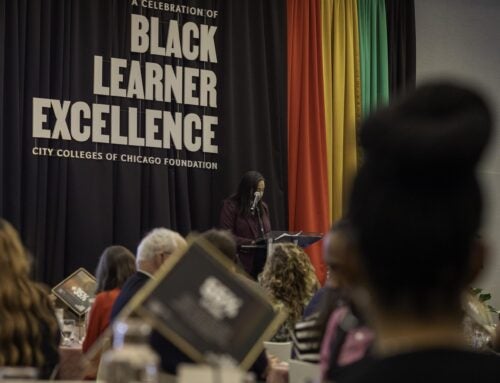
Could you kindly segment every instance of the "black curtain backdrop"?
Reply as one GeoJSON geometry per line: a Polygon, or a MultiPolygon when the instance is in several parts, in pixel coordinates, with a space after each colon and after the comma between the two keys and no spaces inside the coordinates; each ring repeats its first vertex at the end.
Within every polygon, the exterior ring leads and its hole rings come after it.
{"type": "Polygon", "coordinates": [[[416,43],[415,20],[415,11],[414,0],[386,0],[387,25],[388,29],[389,79],[390,94],[391,98],[405,91],[415,87],[416,71],[416,43]]]}
{"type": "MultiPolygon", "coordinates": [[[[154,227],[162,226],[176,230],[185,235],[192,230],[202,231],[217,224],[221,200],[234,191],[243,172],[252,169],[261,170],[267,181],[265,200],[270,204],[273,229],[287,229],[286,43],[286,6],[284,0],[197,0],[170,2],[219,11],[217,18],[205,23],[217,25],[216,42],[218,63],[200,63],[200,67],[213,70],[217,73],[217,109],[144,101],[93,95],[94,55],[138,60],[138,54],[130,54],[130,12],[159,17],[164,20],[175,18],[181,23],[191,19],[201,23],[200,17],[137,7],[129,0],[0,0],[0,215],[14,224],[34,258],[34,270],[36,278],[52,285],[79,267],[84,267],[93,272],[102,250],[108,245],[121,244],[134,251],[142,236],[154,227]],[[153,149],[101,144],[32,138],[33,97],[118,105],[125,111],[130,106],[217,115],[216,142],[219,147],[219,154],[188,153],[171,149],[153,149]],[[105,161],[34,156],[31,149],[35,146],[119,153],[127,153],[196,160],[217,161],[219,170],[211,170],[105,161]]],[[[140,59],[161,64],[193,66],[179,59],[146,55],[140,59]]],[[[54,116],[50,115],[49,124],[54,126],[54,116]]]]}

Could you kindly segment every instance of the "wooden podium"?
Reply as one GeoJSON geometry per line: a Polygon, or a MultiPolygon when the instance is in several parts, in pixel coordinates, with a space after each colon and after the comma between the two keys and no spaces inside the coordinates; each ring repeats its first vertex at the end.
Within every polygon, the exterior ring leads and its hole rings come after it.
{"type": "Polygon", "coordinates": [[[304,249],[322,239],[323,234],[319,233],[290,232],[286,231],[271,231],[261,238],[257,240],[255,244],[243,245],[239,246],[239,251],[246,252],[250,252],[254,253],[254,258],[253,269],[250,273],[253,279],[257,279],[257,276],[262,272],[268,255],[272,253],[276,244],[283,243],[293,243],[304,249]]]}

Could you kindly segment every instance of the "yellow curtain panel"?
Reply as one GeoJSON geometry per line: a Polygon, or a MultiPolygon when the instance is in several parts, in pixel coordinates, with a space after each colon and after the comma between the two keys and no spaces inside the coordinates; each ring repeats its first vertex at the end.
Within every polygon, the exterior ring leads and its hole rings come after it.
{"type": "Polygon", "coordinates": [[[356,131],[361,115],[361,92],[357,0],[321,0],[322,10],[322,35],[324,92],[328,171],[329,200],[330,204],[330,220],[335,221],[342,217],[347,200],[351,182],[357,167],[357,152],[356,131]]]}

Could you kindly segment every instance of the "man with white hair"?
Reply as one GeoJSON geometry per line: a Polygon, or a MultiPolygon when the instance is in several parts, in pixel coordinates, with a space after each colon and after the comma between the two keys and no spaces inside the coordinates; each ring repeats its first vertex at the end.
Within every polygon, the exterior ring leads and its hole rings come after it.
{"type": "Polygon", "coordinates": [[[186,241],[176,232],[163,228],[155,228],[143,238],[137,249],[136,262],[137,271],[126,281],[113,305],[110,320],[113,321],[136,293],[152,278],[154,274],[171,254],[181,247],[186,247],[186,241]]]}

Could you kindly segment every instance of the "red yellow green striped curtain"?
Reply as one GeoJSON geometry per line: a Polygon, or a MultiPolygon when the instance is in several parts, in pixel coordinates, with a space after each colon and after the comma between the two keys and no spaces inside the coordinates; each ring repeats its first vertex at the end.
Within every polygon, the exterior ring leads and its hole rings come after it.
{"type": "MultiPolygon", "coordinates": [[[[389,79],[391,70],[399,73],[407,68],[412,69],[411,65],[399,65],[398,56],[393,54],[389,63],[388,33],[386,0],[287,0],[288,52],[288,111],[289,229],[296,230],[326,232],[332,222],[342,217],[349,193],[350,185],[358,165],[357,141],[357,128],[362,118],[389,101],[389,79]]],[[[413,0],[387,2],[391,15],[400,14],[404,11],[406,15],[414,14],[413,0]]],[[[321,281],[325,275],[320,246],[307,249],[321,281]]],[[[396,18],[391,17],[390,31],[399,30],[396,18]]],[[[409,22],[407,17],[401,22],[409,22]]],[[[400,53],[403,48],[397,47],[400,53]]]]}

